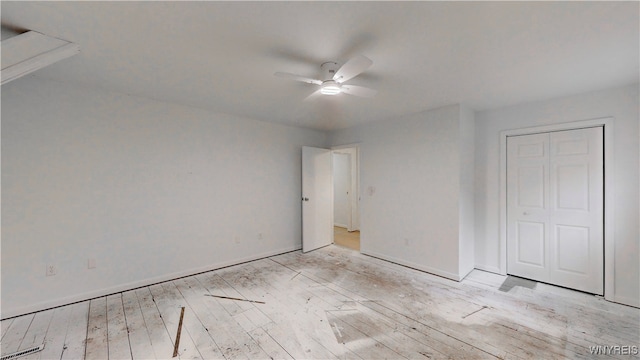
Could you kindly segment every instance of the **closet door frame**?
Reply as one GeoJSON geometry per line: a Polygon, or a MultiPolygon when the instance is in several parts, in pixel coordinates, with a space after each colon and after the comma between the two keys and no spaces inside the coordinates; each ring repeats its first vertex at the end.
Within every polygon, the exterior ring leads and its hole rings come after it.
{"type": "Polygon", "coordinates": [[[614,221],[614,207],[613,200],[614,188],[613,159],[613,124],[615,120],[611,117],[594,119],[516,129],[500,131],[500,253],[500,264],[499,269],[501,275],[507,275],[507,172],[507,136],[526,135],[558,131],[579,129],[602,126],[604,133],[604,250],[604,296],[606,300],[614,301],[614,281],[615,247],[613,225],[614,221]]]}

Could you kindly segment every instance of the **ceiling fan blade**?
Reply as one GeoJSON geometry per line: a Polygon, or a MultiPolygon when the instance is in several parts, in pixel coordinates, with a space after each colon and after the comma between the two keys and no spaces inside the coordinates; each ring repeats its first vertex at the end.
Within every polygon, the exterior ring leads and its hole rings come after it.
{"type": "Polygon", "coordinates": [[[373,62],[368,58],[363,55],[359,55],[351,59],[344,64],[336,73],[333,78],[336,82],[341,83],[346,81],[356,76],[361,73],[367,69],[371,66],[373,62]]]}
{"type": "Polygon", "coordinates": [[[341,91],[347,94],[361,97],[365,97],[368,98],[373,97],[377,94],[376,90],[361,86],[351,85],[347,85],[343,84],[341,87],[341,91]]]}
{"type": "Polygon", "coordinates": [[[301,76],[289,73],[279,72],[277,72],[273,74],[277,77],[286,78],[294,80],[312,84],[321,85],[322,81],[301,76]]]}

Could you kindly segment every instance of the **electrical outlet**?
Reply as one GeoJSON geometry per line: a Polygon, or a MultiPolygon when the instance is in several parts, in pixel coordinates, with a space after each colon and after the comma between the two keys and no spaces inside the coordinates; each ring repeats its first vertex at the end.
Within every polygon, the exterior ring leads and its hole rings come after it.
{"type": "Polygon", "coordinates": [[[407,238],[404,239],[404,244],[405,246],[409,246],[409,239],[407,238]]]}
{"type": "Polygon", "coordinates": [[[89,258],[88,261],[88,269],[92,269],[96,268],[96,259],[94,258],[89,258]]]}
{"type": "Polygon", "coordinates": [[[262,240],[263,238],[263,233],[258,233],[257,238],[258,236],[258,240],[262,240]]]}
{"type": "Polygon", "coordinates": [[[46,276],[52,276],[56,275],[57,271],[57,267],[55,266],[56,265],[48,264],[46,268],[46,276]]]}
{"type": "Polygon", "coordinates": [[[237,244],[241,243],[240,242],[240,240],[239,236],[235,236],[234,238],[234,242],[237,244]]]}

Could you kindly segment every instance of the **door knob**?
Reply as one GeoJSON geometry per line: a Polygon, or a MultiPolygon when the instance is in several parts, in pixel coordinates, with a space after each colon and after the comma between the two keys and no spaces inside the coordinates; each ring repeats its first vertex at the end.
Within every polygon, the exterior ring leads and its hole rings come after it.
{"type": "Polygon", "coordinates": [[[530,213],[526,211],[522,213],[524,214],[522,215],[529,215],[530,213]]]}

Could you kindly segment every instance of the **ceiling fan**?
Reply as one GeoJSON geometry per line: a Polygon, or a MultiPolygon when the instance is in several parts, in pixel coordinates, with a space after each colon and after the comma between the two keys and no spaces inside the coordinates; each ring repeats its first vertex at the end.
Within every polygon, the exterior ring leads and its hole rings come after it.
{"type": "Polygon", "coordinates": [[[320,89],[312,94],[310,97],[317,94],[330,95],[337,95],[341,93],[362,97],[372,97],[376,95],[377,91],[366,87],[346,84],[343,83],[353,78],[363,72],[371,66],[373,62],[362,54],[351,59],[339,68],[337,62],[326,62],[321,65],[323,81],[289,73],[277,72],[274,75],[278,77],[287,78],[294,80],[312,84],[319,85],[320,89]]]}

